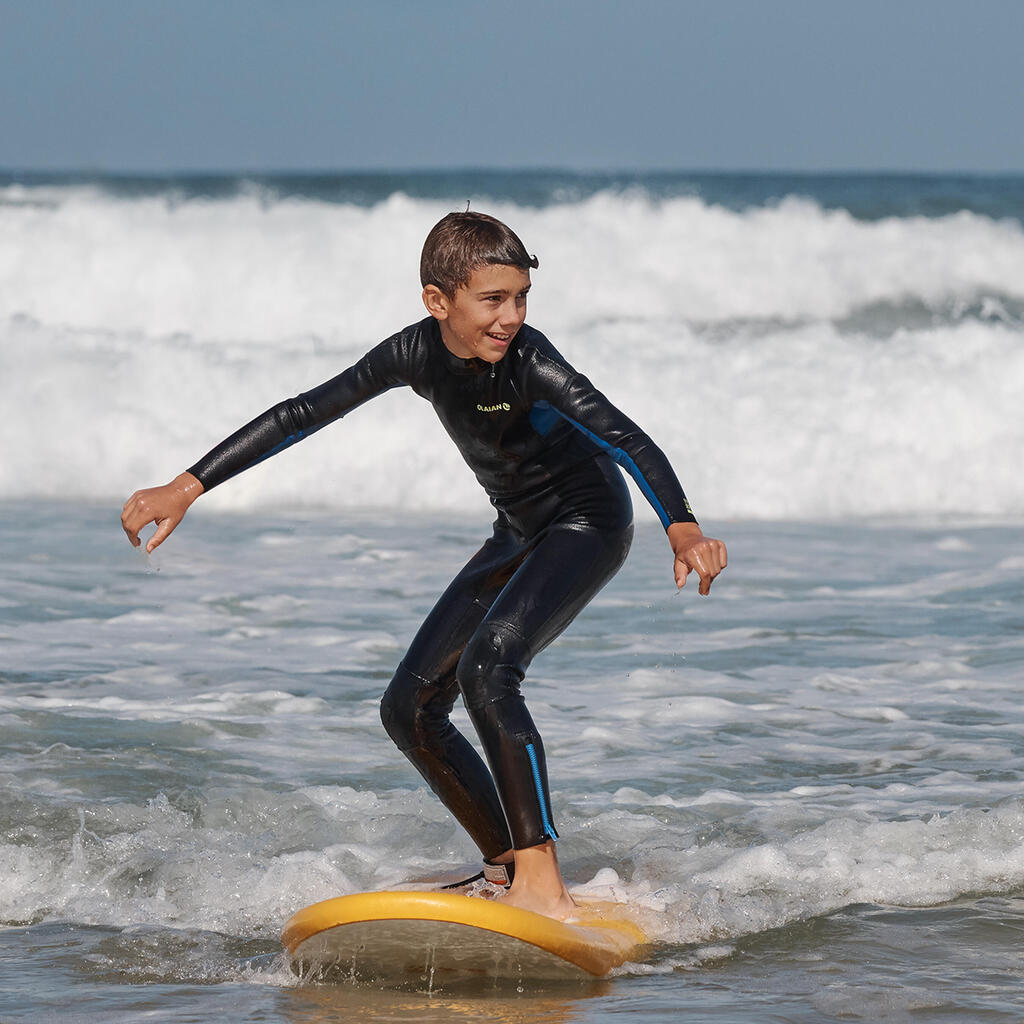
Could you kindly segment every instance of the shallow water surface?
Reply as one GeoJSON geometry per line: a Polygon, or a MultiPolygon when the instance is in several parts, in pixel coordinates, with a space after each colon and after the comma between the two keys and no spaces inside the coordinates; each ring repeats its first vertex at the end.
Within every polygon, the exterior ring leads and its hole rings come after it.
{"type": "Polygon", "coordinates": [[[1024,568],[1017,526],[988,523],[707,524],[730,543],[731,566],[707,600],[673,590],[667,548],[658,528],[642,523],[628,565],[563,638],[534,662],[526,692],[547,744],[563,866],[579,891],[628,903],[655,943],[648,960],[588,985],[400,993],[299,983],[278,953],[281,924],[303,904],[473,864],[475,852],[383,734],[376,709],[380,694],[424,612],[488,529],[486,516],[195,513],[150,560],[126,545],[113,508],[17,501],[0,514],[0,679],[0,1020],[225,1019],[282,1022],[369,1020],[605,1021],[620,1015],[645,1021],[1018,1020],[1024,1012],[1019,951],[1024,917],[1024,717],[1018,697],[1024,663],[1024,568]]]}

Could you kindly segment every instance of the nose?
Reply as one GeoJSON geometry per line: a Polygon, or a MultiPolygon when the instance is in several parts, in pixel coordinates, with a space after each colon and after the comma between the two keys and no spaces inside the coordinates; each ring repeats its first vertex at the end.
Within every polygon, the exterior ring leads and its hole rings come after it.
{"type": "Polygon", "coordinates": [[[499,322],[503,328],[516,326],[522,323],[525,318],[525,301],[520,300],[515,295],[503,302],[499,310],[499,322]]]}

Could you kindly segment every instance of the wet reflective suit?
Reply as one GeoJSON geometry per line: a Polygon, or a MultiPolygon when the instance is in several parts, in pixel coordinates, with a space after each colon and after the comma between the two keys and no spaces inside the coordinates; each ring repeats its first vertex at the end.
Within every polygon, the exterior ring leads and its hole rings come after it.
{"type": "Polygon", "coordinates": [[[444,346],[436,320],[428,318],[380,343],[349,369],[314,390],[278,404],[227,439],[190,469],[207,490],[327,425],[381,392],[404,384],[429,401],[498,512],[492,534],[446,590],[418,632],[381,700],[382,720],[390,736],[469,833],[486,859],[555,838],[542,741],[522,698],[520,686],[532,658],[557,637],[621,566],[632,539],[632,509],[627,489],[612,459],[630,472],[664,524],[695,521],[671,466],[649,437],[568,365],[542,334],[524,324],[499,364],[457,358],[444,346]],[[491,772],[451,722],[449,714],[460,691],[488,759],[491,772]]]}

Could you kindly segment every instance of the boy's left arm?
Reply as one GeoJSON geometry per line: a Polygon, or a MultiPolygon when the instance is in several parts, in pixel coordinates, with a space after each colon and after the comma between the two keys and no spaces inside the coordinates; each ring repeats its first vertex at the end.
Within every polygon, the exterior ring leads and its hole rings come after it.
{"type": "Polygon", "coordinates": [[[682,588],[689,573],[696,570],[700,579],[699,594],[707,595],[714,580],[727,565],[726,547],[722,541],[704,536],[668,459],[642,428],[616,408],[586,377],[576,372],[550,345],[546,338],[531,329],[531,346],[522,362],[524,377],[521,392],[538,399],[590,438],[631,475],[659,517],[666,531],[674,556],[674,575],[678,587],[682,588]]]}
{"type": "Polygon", "coordinates": [[[663,452],[640,427],[621,412],[583,376],[577,373],[556,353],[546,356],[537,353],[533,364],[540,370],[533,379],[540,395],[560,415],[586,434],[630,473],[662,521],[674,555],[674,574],[677,587],[682,588],[691,570],[699,573],[699,594],[707,595],[714,580],[727,565],[727,550],[722,541],[704,536],[676,476],[663,452]]]}
{"type": "Polygon", "coordinates": [[[722,541],[704,536],[698,524],[694,522],[677,522],[668,526],[666,531],[674,556],[674,573],[677,586],[682,589],[691,570],[697,572],[699,577],[699,594],[707,595],[714,580],[728,563],[726,546],[722,541]]]}

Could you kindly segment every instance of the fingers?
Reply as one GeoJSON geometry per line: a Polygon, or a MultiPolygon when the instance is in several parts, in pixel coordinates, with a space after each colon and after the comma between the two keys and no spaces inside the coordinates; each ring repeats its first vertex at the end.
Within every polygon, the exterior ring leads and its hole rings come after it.
{"type": "Polygon", "coordinates": [[[160,545],[173,530],[179,520],[174,520],[168,517],[158,521],[156,530],[146,545],[146,550],[149,555],[160,545]]]}
{"type": "Polygon", "coordinates": [[[678,588],[683,588],[691,569],[682,558],[676,558],[674,568],[675,580],[678,588]]]}
{"type": "Polygon", "coordinates": [[[696,552],[693,560],[695,569],[699,576],[699,580],[698,593],[705,596],[709,593],[711,585],[719,570],[711,570],[708,565],[709,559],[696,552]]]}
{"type": "Polygon", "coordinates": [[[138,536],[137,531],[132,529],[126,522],[124,516],[122,516],[122,526],[132,546],[137,548],[140,544],[140,540],[138,536]]]}
{"type": "Polygon", "coordinates": [[[139,492],[135,492],[124,504],[121,517],[122,527],[133,547],[139,547],[141,542],[138,536],[139,530],[152,521],[152,518],[146,518],[144,512],[140,510],[139,492]]]}
{"type": "Polygon", "coordinates": [[[122,526],[129,540],[135,548],[140,546],[139,532],[150,523],[155,523],[157,528],[146,545],[146,551],[151,554],[180,523],[190,505],[204,490],[200,481],[187,471],[167,485],[137,491],[126,501],[122,511],[122,526]]]}
{"type": "Polygon", "coordinates": [[[138,533],[150,523],[157,523],[158,528],[145,547],[150,554],[166,537],[174,528],[180,520],[163,514],[154,508],[144,492],[137,492],[128,499],[123,508],[121,520],[123,529],[132,545],[137,548],[142,544],[138,533]]]}
{"type": "Polygon", "coordinates": [[[721,541],[710,538],[704,538],[680,554],[676,561],[676,578],[677,586],[682,587],[685,583],[686,576],[691,569],[698,573],[699,579],[698,593],[705,596],[709,593],[712,582],[728,564],[726,547],[721,541]],[[685,569],[680,582],[680,568],[685,569]]]}
{"type": "Polygon", "coordinates": [[[728,564],[725,544],[718,540],[708,538],[704,544],[700,545],[697,554],[698,564],[697,569],[700,574],[700,581],[699,594],[707,595],[714,580],[728,564]]]}

